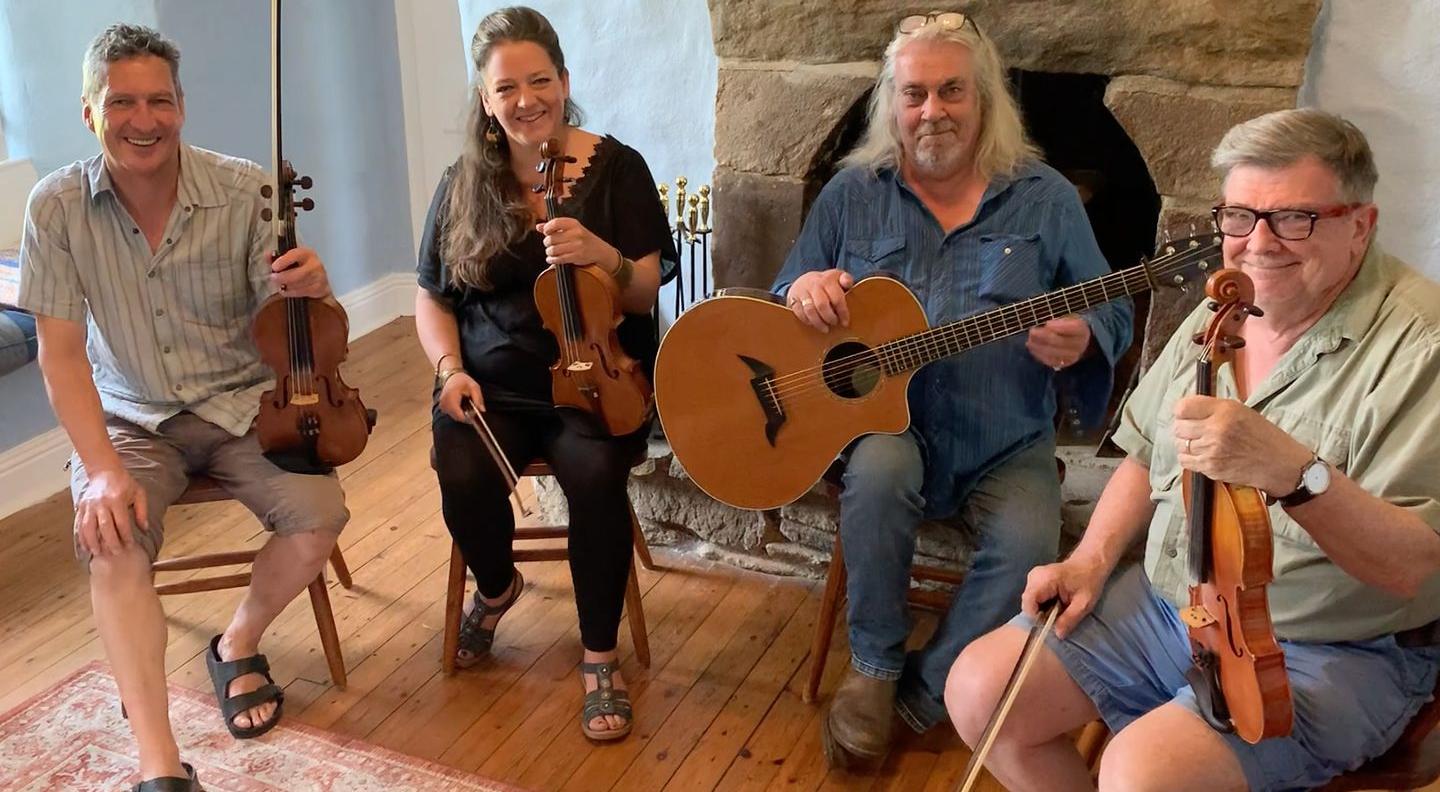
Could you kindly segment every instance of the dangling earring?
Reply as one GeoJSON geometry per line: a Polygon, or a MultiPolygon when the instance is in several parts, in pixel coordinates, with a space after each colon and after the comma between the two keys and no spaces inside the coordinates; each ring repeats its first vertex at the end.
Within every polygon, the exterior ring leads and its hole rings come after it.
{"type": "Polygon", "coordinates": [[[484,139],[487,144],[493,147],[498,145],[500,139],[499,126],[494,116],[487,114],[487,123],[484,132],[484,139]]]}

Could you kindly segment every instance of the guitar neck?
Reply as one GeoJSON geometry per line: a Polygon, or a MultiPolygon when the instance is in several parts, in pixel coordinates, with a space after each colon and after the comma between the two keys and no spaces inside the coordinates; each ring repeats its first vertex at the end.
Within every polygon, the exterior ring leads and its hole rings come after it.
{"type": "Polygon", "coordinates": [[[936,327],[879,346],[876,350],[887,374],[893,375],[916,369],[933,362],[958,355],[970,349],[1023,332],[1057,318],[1076,313],[1119,298],[1148,291],[1155,285],[1151,265],[1141,264],[1136,266],[936,327]]]}

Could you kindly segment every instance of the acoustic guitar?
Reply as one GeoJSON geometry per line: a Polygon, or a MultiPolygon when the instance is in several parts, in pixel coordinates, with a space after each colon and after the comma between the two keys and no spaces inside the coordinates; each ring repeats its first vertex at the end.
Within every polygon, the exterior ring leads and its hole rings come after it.
{"type": "Polygon", "coordinates": [[[752,289],[725,289],[682,313],[663,338],[656,363],[654,383],[657,411],[670,446],[689,477],[706,493],[724,503],[744,509],[775,509],[800,497],[816,483],[839,453],[853,440],[868,433],[902,434],[909,426],[908,385],[920,367],[1112,300],[1162,287],[1182,287],[1202,274],[1221,268],[1219,236],[1192,236],[1168,245],[1150,262],[931,328],[919,302],[903,283],[884,275],[861,279],[847,294],[851,325],[822,333],[800,321],[774,294],[752,289]]]}

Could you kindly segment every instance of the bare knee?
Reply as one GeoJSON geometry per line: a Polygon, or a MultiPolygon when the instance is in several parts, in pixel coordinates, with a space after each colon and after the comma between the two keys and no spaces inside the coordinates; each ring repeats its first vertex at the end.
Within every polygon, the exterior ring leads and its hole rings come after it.
{"type": "Polygon", "coordinates": [[[977,743],[1002,692],[1024,641],[1024,634],[1007,627],[1002,627],[972,642],[961,654],[950,670],[945,687],[944,699],[950,717],[958,733],[967,744],[973,746],[977,743]]]}
{"type": "Polygon", "coordinates": [[[338,538],[337,533],[321,530],[294,533],[275,537],[283,544],[284,554],[292,563],[301,568],[314,570],[318,573],[329,558],[338,538]]]}
{"type": "Polygon", "coordinates": [[[98,555],[91,558],[89,565],[89,572],[92,589],[107,591],[134,588],[138,586],[150,587],[152,581],[151,562],[145,550],[138,545],[130,545],[115,555],[98,555]]]}
{"type": "Polygon", "coordinates": [[[1103,791],[1128,792],[1181,792],[1185,790],[1204,790],[1208,792],[1243,792],[1248,786],[1233,753],[1221,738],[1196,718],[1193,723],[1170,707],[1163,707],[1135,721],[1116,734],[1105,747],[1099,770],[1099,789],[1103,791]]]}

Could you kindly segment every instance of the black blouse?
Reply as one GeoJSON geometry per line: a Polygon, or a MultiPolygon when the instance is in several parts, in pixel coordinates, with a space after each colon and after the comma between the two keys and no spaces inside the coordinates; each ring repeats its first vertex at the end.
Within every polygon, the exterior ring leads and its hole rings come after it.
{"type": "MultiPolygon", "coordinates": [[[[430,205],[417,268],[419,286],[450,303],[458,322],[463,366],[488,391],[510,392],[525,399],[551,400],[549,366],[558,359],[559,351],[555,337],[544,327],[532,293],[536,278],[547,268],[542,235],[533,230],[501,253],[491,270],[492,289],[454,286],[440,252],[452,167],[443,175],[430,205]]],[[[559,215],[573,218],[632,260],[660,251],[661,284],[673,279],[679,263],[674,241],[649,168],[638,152],[608,135],[601,139],[589,163],[572,185],[570,196],[559,204],[559,215]]],[[[652,374],[658,343],[658,324],[652,314],[627,314],[617,331],[622,347],[652,374]]]]}

